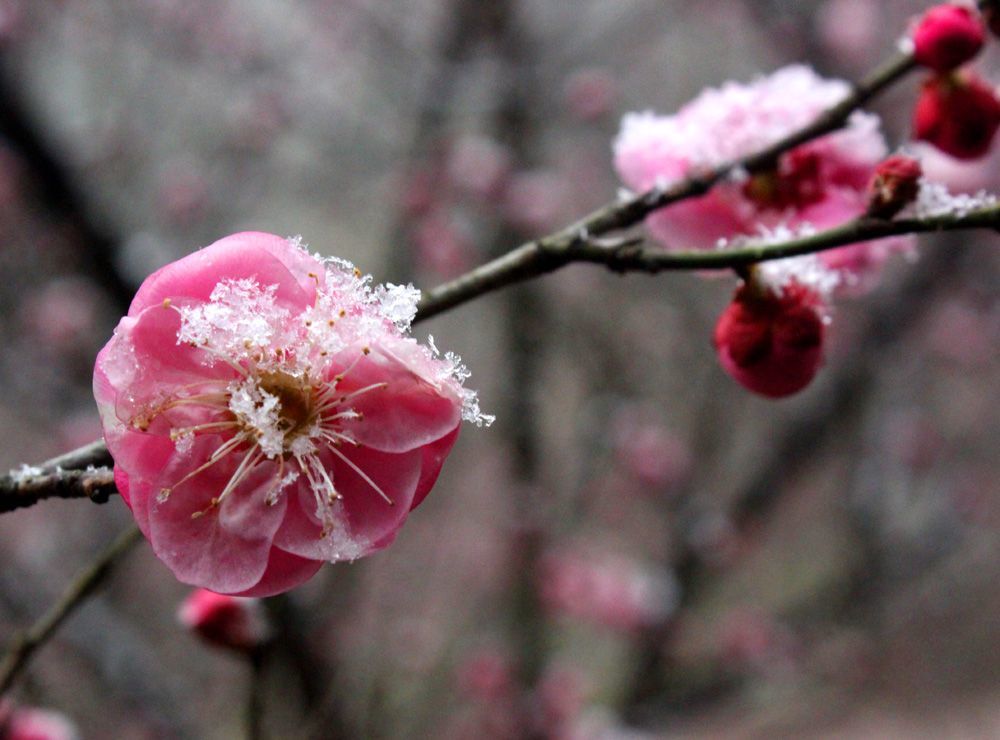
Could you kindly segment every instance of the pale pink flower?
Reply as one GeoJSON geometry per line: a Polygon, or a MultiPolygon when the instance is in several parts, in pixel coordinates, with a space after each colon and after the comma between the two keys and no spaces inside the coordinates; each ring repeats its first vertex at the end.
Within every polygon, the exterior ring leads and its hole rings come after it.
{"type": "Polygon", "coordinates": [[[93,383],[119,490],[156,553],[181,581],[222,593],[259,596],[281,592],[311,577],[324,561],[352,560],[390,545],[411,509],[425,497],[456,437],[461,418],[487,424],[473,393],[461,387],[467,371],[452,354],[444,357],[406,336],[419,293],[410,286],[372,287],[350,263],[313,257],[296,241],[261,233],[234,234],[157,271],[144,282],[113,337],[98,355],[93,383]]]}
{"type": "MultiPolygon", "coordinates": [[[[831,227],[863,214],[866,206],[866,185],[876,165],[888,152],[875,115],[859,111],[853,113],[844,129],[802,145],[781,156],[775,171],[733,178],[714,187],[708,194],[661,209],[648,217],[646,223],[654,237],[670,248],[715,248],[721,240],[778,228],[831,227]]],[[[730,82],[717,89],[707,89],[673,116],[661,116],[650,112],[626,114],[614,146],[615,165],[625,185],[639,193],[655,187],[668,187],[686,177],[754,153],[806,125],[849,93],[848,83],[822,79],[807,67],[793,64],[748,84],[730,82]]],[[[880,265],[889,253],[908,246],[909,239],[897,239],[853,245],[824,253],[822,259],[845,275],[841,285],[851,286],[880,265]]]]}

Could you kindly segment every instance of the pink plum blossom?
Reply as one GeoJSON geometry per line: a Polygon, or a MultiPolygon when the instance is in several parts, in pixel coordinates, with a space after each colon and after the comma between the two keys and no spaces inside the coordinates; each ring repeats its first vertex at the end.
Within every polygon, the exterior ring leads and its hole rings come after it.
{"type": "Polygon", "coordinates": [[[455,355],[444,356],[406,336],[420,293],[410,286],[373,286],[349,262],[312,255],[295,240],[262,233],[234,234],[163,268],[146,279],[95,365],[94,388],[119,490],[157,556],[184,582],[228,594],[263,596],[285,591],[311,577],[324,561],[352,560],[389,546],[411,510],[428,494],[458,433],[462,417],[480,424],[493,420],[481,414],[474,393],[461,387],[467,373],[455,355]]]}
{"type": "MultiPolygon", "coordinates": [[[[773,171],[732,178],[714,187],[708,194],[661,209],[646,219],[647,226],[655,238],[670,248],[713,248],[722,240],[776,228],[831,227],[865,213],[866,187],[876,165],[888,153],[876,115],[856,110],[842,130],[798,146],[781,157],[773,171]]],[[[681,180],[758,151],[806,125],[849,93],[848,83],[822,79],[807,67],[793,64],[748,84],[729,82],[719,88],[706,90],[674,115],[664,116],[650,112],[626,114],[614,146],[615,166],[624,183],[635,192],[670,186],[681,180]]],[[[868,272],[877,269],[890,253],[911,244],[906,237],[847,246],[824,253],[822,260],[843,275],[842,286],[856,285],[868,272]]]]}

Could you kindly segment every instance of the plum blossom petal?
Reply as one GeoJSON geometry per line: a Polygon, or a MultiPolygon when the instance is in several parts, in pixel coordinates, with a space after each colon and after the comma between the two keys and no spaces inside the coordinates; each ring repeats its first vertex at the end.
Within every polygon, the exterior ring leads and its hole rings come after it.
{"type": "Polygon", "coordinates": [[[323,273],[320,263],[301,250],[297,254],[286,249],[288,240],[275,235],[252,232],[245,232],[227,237],[161,268],[148,277],[140,287],[130,306],[128,315],[132,317],[148,307],[160,305],[166,299],[174,300],[185,297],[203,301],[208,299],[218,282],[218,275],[232,280],[250,278],[263,285],[277,285],[280,299],[303,308],[314,300],[316,289],[316,281],[308,277],[309,269],[318,275],[323,273]]]}
{"type": "Polygon", "coordinates": [[[302,557],[334,561],[357,559],[392,541],[411,509],[421,471],[422,455],[420,449],[400,454],[386,453],[363,447],[343,450],[340,456],[327,453],[324,463],[332,472],[341,496],[334,507],[332,523],[325,522],[317,515],[315,498],[307,486],[299,486],[298,495],[291,500],[282,526],[274,538],[274,544],[283,550],[302,557]],[[379,491],[391,497],[392,504],[383,499],[379,491]],[[325,528],[332,530],[322,537],[325,528]]]}

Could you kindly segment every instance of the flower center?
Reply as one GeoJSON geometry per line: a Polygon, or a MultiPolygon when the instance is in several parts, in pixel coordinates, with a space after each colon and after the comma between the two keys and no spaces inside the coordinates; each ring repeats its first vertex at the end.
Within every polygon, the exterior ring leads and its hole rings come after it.
{"type": "Polygon", "coordinates": [[[303,378],[297,378],[281,371],[262,373],[257,382],[260,390],[278,399],[278,408],[279,426],[283,432],[286,445],[296,438],[307,433],[313,427],[317,417],[314,391],[311,385],[303,378]]]}

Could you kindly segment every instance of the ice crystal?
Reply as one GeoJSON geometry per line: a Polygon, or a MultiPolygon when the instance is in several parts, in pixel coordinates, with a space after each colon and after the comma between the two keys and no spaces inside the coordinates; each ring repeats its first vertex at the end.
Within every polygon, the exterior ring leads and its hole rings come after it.
{"type": "Polygon", "coordinates": [[[997,206],[1000,201],[997,196],[982,189],[973,194],[961,193],[951,193],[946,185],[921,179],[920,189],[915,203],[903,212],[903,216],[910,215],[919,218],[928,218],[944,216],[963,217],[974,211],[985,208],[997,206]]]}

